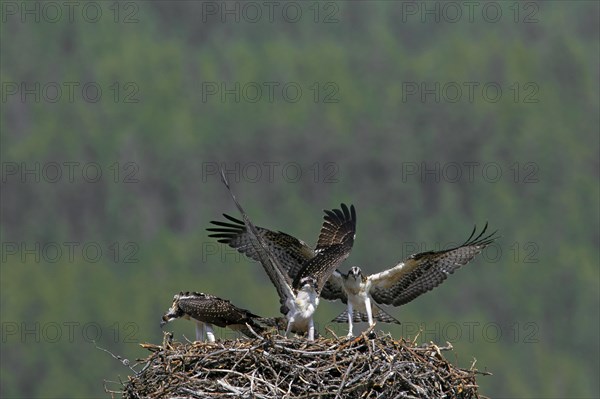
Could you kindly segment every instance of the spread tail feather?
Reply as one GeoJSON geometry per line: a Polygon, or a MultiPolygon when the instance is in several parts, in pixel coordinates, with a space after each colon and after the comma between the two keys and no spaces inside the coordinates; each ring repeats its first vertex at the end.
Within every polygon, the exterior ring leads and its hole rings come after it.
{"type": "MultiPolygon", "coordinates": [[[[384,311],[384,310],[377,306],[373,310],[373,319],[380,322],[386,323],[401,324],[398,320],[384,311]]],[[[368,316],[366,312],[361,312],[354,309],[353,314],[352,321],[357,323],[360,322],[368,322],[368,316]]],[[[348,319],[347,312],[345,311],[332,320],[332,322],[343,323],[347,323],[348,319]]]]}
{"type": "Polygon", "coordinates": [[[259,317],[252,320],[262,326],[264,330],[272,329],[276,330],[280,332],[286,330],[287,324],[287,319],[284,317],[271,317],[267,318],[263,317],[259,317]]]}
{"type": "Polygon", "coordinates": [[[265,333],[274,331],[277,332],[285,331],[287,320],[283,317],[263,318],[265,317],[255,317],[249,319],[246,324],[242,324],[236,325],[234,329],[240,331],[244,336],[251,338],[256,338],[256,335],[264,335],[265,333]],[[254,332],[253,334],[249,328],[251,328],[254,332]]]}

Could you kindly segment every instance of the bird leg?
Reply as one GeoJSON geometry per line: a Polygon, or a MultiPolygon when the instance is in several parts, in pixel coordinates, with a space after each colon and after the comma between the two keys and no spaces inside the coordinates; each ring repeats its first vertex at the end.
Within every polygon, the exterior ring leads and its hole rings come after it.
{"type": "Polygon", "coordinates": [[[347,310],[348,320],[349,330],[347,335],[348,337],[352,337],[353,335],[353,306],[350,301],[348,301],[347,306],[347,310]]]}
{"type": "Polygon", "coordinates": [[[372,327],[374,324],[373,318],[371,305],[371,301],[369,297],[367,296],[366,300],[365,298],[365,303],[366,311],[368,319],[369,326],[372,327]]]}
{"type": "Polygon", "coordinates": [[[291,332],[292,325],[294,321],[294,317],[291,317],[288,321],[288,322],[286,330],[285,335],[286,339],[288,337],[290,332],[291,332]]]}
{"type": "Polygon", "coordinates": [[[196,322],[196,330],[195,328],[196,334],[196,341],[202,341],[204,340],[205,326],[203,322],[197,321],[196,322]]]}
{"type": "Polygon", "coordinates": [[[314,321],[312,317],[311,316],[309,320],[308,331],[308,340],[310,341],[314,341],[314,321]]]}
{"type": "Polygon", "coordinates": [[[208,342],[215,342],[215,339],[214,332],[211,325],[209,324],[205,324],[206,330],[205,329],[208,342]]]}

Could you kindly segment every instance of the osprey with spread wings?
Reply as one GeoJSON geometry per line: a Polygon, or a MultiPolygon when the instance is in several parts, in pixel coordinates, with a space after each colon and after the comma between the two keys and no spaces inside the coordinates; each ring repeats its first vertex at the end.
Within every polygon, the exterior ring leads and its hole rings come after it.
{"type": "MultiPolygon", "coordinates": [[[[337,270],[330,274],[320,293],[321,297],[327,300],[340,300],[347,305],[347,310],[332,321],[349,323],[349,336],[353,335],[353,322],[367,321],[371,327],[375,320],[383,322],[400,323],[376,304],[399,306],[405,304],[442,283],[453,272],[470,261],[488,245],[495,240],[494,233],[484,236],[487,227],[487,223],[482,232],[475,237],[476,228],[464,244],[446,250],[425,252],[412,255],[395,266],[382,272],[365,276],[359,267],[352,267],[346,275],[337,270]]],[[[324,236],[324,224],[315,250],[299,239],[282,232],[256,227],[256,234],[260,236],[271,253],[276,257],[284,272],[295,281],[303,276],[302,267],[320,254],[322,237],[324,236]]],[[[260,260],[249,243],[251,238],[244,222],[228,215],[223,215],[229,222],[214,221],[210,222],[217,227],[206,229],[211,232],[210,237],[217,238],[219,242],[224,243],[255,260],[260,260]]],[[[331,211],[326,211],[326,220],[335,216],[331,211]]]]}
{"type": "MultiPolygon", "coordinates": [[[[349,255],[354,242],[356,226],[356,215],[353,205],[349,208],[343,203],[340,210],[327,211],[316,250],[312,256],[306,255],[306,260],[300,255],[295,255],[289,258],[282,259],[282,253],[286,253],[285,247],[281,252],[262,233],[250,220],[232,192],[222,170],[222,179],[242,217],[244,222],[239,221],[244,227],[244,235],[243,242],[236,246],[239,251],[260,262],[277,291],[281,305],[280,310],[286,317],[288,321],[286,336],[290,331],[307,332],[309,340],[314,340],[315,333],[313,315],[319,303],[320,294],[331,275],[349,255]],[[295,270],[295,275],[291,277],[287,270],[295,270]]],[[[300,252],[304,251],[305,244],[299,243],[295,246],[300,252]]],[[[284,241],[289,238],[281,237],[284,241]]],[[[215,234],[220,235],[220,231],[215,234]]]]}

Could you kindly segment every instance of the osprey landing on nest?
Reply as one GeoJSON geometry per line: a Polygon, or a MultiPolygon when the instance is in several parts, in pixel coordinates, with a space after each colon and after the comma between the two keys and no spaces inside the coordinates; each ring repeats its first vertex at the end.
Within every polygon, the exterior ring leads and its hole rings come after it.
{"type": "Polygon", "coordinates": [[[196,321],[196,340],[203,340],[205,335],[209,342],[216,342],[212,325],[220,327],[228,327],[234,331],[238,331],[247,336],[253,338],[257,334],[261,334],[265,331],[267,327],[278,327],[279,321],[277,318],[262,318],[254,314],[247,310],[236,307],[228,301],[209,294],[194,292],[181,292],[174,296],[171,308],[162,316],[161,327],[173,320],[179,318],[192,319],[196,321]],[[254,334],[250,331],[250,327],[254,332],[254,334]]]}
{"type": "Polygon", "coordinates": [[[480,234],[475,237],[476,227],[466,241],[462,245],[446,250],[424,252],[412,255],[402,262],[391,268],[376,274],[364,275],[359,267],[352,267],[346,275],[336,270],[331,276],[321,293],[322,297],[328,300],[340,300],[347,304],[347,312],[339,315],[332,321],[339,322],[349,321],[349,337],[353,332],[353,322],[363,321],[373,325],[373,314],[382,310],[372,302],[385,305],[400,306],[407,303],[438,286],[453,272],[470,261],[486,247],[494,241],[496,232],[484,236],[488,226],[487,222],[480,234]]]}
{"type": "MultiPolygon", "coordinates": [[[[313,259],[336,240],[335,226],[340,225],[344,219],[354,220],[354,230],[356,223],[354,206],[349,211],[345,204],[341,204],[341,210],[325,211],[324,222],[314,250],[303,241],[283,232],[270,230],[262,227],[255,227],[258,235],[260,235],[266,246],[292,281],[298,281],[304,276],[311,273],[309,264],[319,263],[313,259]]],[[[218,242],[226,244],[255,261],[261,261],[251,242],[252,235],[244,222],[229,215],[222,214],[229,222],[215,221],[210,222],[217,227],[206,228],[210,232],[209,237],[216,238],[218,242]]],[[[320,297],[330,300],[342,299],[337,292],[337,275],[341,275],[336,269],[319,291],[320,297]]],[[[401,323],[372,302],[371,317],[380,322],[401,324],[401,323]]],[[[367,321],[365,307],[358,304],[359,298],[357,297],[355,309],[363,311],[363,321],[367,321]]],[[[342,302],[347,303],[345,297],[342,302]]],[[[352,333],[352,324],[349,329],[352,333]]],[[[351,293],[350,298],[355,298],[351,293]]]]}
{"type": "Polygon", "coordinates": [[[353,206],[349,208],[342,204],[342,210],[326,211],[326,215],[315,255],[306,262],[301,263],[300,259],[292,257],[285,260],[285,267],[280,261],[278,254],[274,253],[273,248],[256,226],[252,223],[232,192],[222,170],[222,179],[242,216],[244,225],[248,227],[248,233],[242,252],[247,253],[251,258],[259,261],[276,289],[280,300],[280,310],[286,317],[288,321],[286,336],[290,331],[301,332],[308,332],[308,340],[314,340],[315,333],[313,315],[319,303],[319,295],[329,277],[334,271],[349,255],[354,241],[356,225],[356,214],[353,206]],[[298,270],[293,280],[288,273],[288,269],[298,270]]]}
{"type": "MultiPolygon", "coordinates": [[[[425,252],[413,255],[392,268],[376,274],[365,276],[359,267],[354,267],[346,274],[336,270],[332,273],[320,292],[322,298],[333,301],[340,300],[347,305],[347,310],[332,321],[349,323],[349,336],[353,335],[353,322],[368,322],[371,327],[375,321],[400,324],[401,323],[376,304],[400,306],[441,284],[454,271],[471,260],[488,245],[495,240],[494,233],[483,237],[487,227],[487,223],[482,232],[474,239],[475,229],[469,238],[460,246],[446,250],[425,252]]],[[[291,279],[296,279],[301,267],[317,255],[320,251],[326,236],[322,233],[326,228],[325,223],[315,250],[302,241],[288,234],[256,226],[257,234],[261,236],[266,246],[277,259],[291,279]]],[[[217,238],[219,242],[226,244],[254,260],[260,261],[250,241],[251,236],[243,221],[224,214],[228,222],[214,221],[210,222],[217,227],[209,228],[210,237],[217,238]]],[[[325,219],[332,216],[328,212],[325,219]]]]}

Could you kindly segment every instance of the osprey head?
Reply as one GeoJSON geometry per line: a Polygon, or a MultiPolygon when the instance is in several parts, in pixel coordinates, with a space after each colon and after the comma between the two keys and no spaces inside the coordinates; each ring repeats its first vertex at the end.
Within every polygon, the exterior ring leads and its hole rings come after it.
{"type": "Polygon", "coordinates": [[[299,289],[304,291],[311,290],[315,290],[316,292],[317,286],[317,282],[315,278],[311,276],[307,276],[300,279],[299,289]]]}
{"type": "Polygon", "coordinates": [[[162,320],[160,324],[161,328],[167,323],[184,315],[184,313],[179,306],[179,302],[181,297],[185,295],[182,291],[181,293],[174,296],[172,305],[166,313],[162,316],[162,320]]]}
{"type": "Polygon", "coordinates": [[[348,273],[348,277],[351,277],[355,279],[356,280],[362,279],[363,277],[363,275],[361,269],[358,267],[355,266],[351,268],[348,273]]]}

